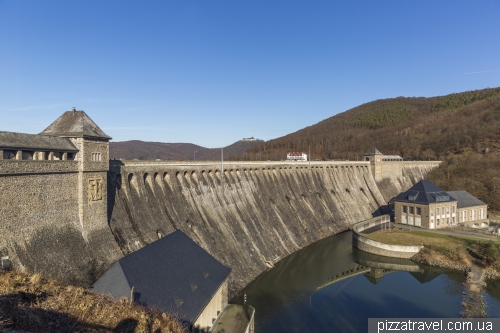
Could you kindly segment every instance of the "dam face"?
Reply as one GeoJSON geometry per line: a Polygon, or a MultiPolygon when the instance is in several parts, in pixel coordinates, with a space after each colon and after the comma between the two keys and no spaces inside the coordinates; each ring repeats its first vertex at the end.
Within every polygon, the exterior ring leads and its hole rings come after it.
{"type": "Polygon", "coordinates": [[[221,164],[206,164],[188,165],[152,162],[111,162],[108,180],[108,204],[109,226],[124,256],[178,229],[184,232],[221,262],[233,269],[230,285],[230,294],[234,294],[276,261],[318,240],[345,230],[354,223],[372,217],[372,213],[386,202],[371,174],[368,162],[312,162],[310,170],[307,162],[282,163],[224,163],[224,171],[221,173],[221,164]]]}

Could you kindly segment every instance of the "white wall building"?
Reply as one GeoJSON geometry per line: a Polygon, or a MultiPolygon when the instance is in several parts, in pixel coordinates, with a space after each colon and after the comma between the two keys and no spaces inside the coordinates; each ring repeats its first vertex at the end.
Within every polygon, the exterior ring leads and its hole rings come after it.
{"type": "Polygon", "coordinates": [[[300,161],[307,161],[307,154],[306,154],[303,152],[289,152],[287,155],[287,160],[300,161]]]}

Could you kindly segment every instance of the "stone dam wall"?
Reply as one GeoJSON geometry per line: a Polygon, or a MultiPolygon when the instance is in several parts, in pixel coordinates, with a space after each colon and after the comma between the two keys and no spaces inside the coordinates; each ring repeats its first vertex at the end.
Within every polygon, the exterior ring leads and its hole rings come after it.
{"type": "Polygon", "coordinates": [[[179,165],[157,163],[119,162],[111,164],[109,178],[110,228],[124,255],[125,255],[179,228],[220,261],[233,269],[230,287],[231,294],[242,288],[268,267],[265,262],[272,263],[318,240],[348,229],[355,222],[368,219],[385,201],[372,177],[368,162],[335,162],[313,163],[310,170],[307,163],[254,163],[244,163],[224,164],[224,176],[221,172],[221,164],[179,165]]]}
{"type": "Polygon", "coordinates": [[[401,192],[406,190],[422,179],[426,178],[426,175],[439,166],[442,161],[386,161],[381,164],[382,173],[377,181],[377,185],[384,198],[387,202],[401,192]]]}
{"type": "Polygon", "coordinates": [[[346,230],[354,223],[368,219],[393,196],[422,178],[430,167],[416,164],[404,167],[401,174],[375,183],[369,162],[311,162],[310,167],[308,162],[252,162],[212,163],[202,162],[186,164],[149,161],[110,161],[107,173],[83,168],[76,161],[0,161],[0,256],[9,256],[15,268],[30,272],[39,272],[67,283],[89,286],[119,258],[148,244],[178,229],[183,231],[221,262],[233,269],[230,279],[229,292],[231,296],[278,260],[318,240],[346,230]],[[87,186],[92,178],[103,178],[102,201],[87,201],[87,186]]]}

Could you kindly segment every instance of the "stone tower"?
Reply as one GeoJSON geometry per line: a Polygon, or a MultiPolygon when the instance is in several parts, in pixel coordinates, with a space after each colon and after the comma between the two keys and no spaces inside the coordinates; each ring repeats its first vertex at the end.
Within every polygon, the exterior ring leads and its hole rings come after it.
{"type": "Polygon", "coordinates": [[[383,155],[377,148],[373,147],[366,151],[363,155],[363,159],[366,161],[370,161],[371,169],[373,176],[375,180],[379,180],[382,172],[381,167],[382,169],[382,163],[383,155]]]}
{"type": "Polygon", "coordinates": [[[79,218],[84,238],[88,231],[101,228],[107,225],[107,174],[109,167],[109,141],[111,138],[102,131],[84,111],[77,111],[74,107],[72,111],[67,111],[42,132],[39,135],[55,136],[69,138],[72,142],[79,150],[74,159],[78,162],[78,202],[79,218]]]}

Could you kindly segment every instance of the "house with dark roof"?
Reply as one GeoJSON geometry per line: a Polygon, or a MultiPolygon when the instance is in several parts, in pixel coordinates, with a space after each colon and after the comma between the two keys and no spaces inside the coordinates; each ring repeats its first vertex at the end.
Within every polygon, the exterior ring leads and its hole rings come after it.
{"type": "Polygon", "coordinates": [[[448,191],[448,193],[456,199],[457,199],[458,203],[457,210],[458,208],[458,220],[460,224],[467,226],[476,228],[480,228],[488,226],[489,222],[487,215],[487,204],[483,202],[466,191],[464,189],[459,191],[448,191]]]}
{"type": "Polygon", "coordinates": [[[436,229],[448,227],[451,225],[457,225],[457,200],[444,191],[430,180],[421,180],[408,190],[399,194],[392,200],[394,203],[394,214],[395,222],[410,225],[431,229],[436,229]]]}
{"type": "Polygon", "coordinates": [[[231,269],[223,265],[181,231],[176,231],[118,260],[92,287],[93,292],[107,295],[115,299],[128,298],[132,295],[133,301],[158,311],[175,315],[195,332],[208,332],[218,316],[227,304],[228,292],[227,280],[231,269]]]}
{"type": "Polygon", "coordinates": [[[477,227],[487,225],[481,225],[486,219],[486,205],[465,191],[455,191],[447,192],[429,180],[425,179],[420,181],[406,191],[401,193],[391,200],[394,206],[394,221],[398,223],[430,229],[438,229],[452,226],[465,225],[472,225],[477,222],[477,227]]]}

